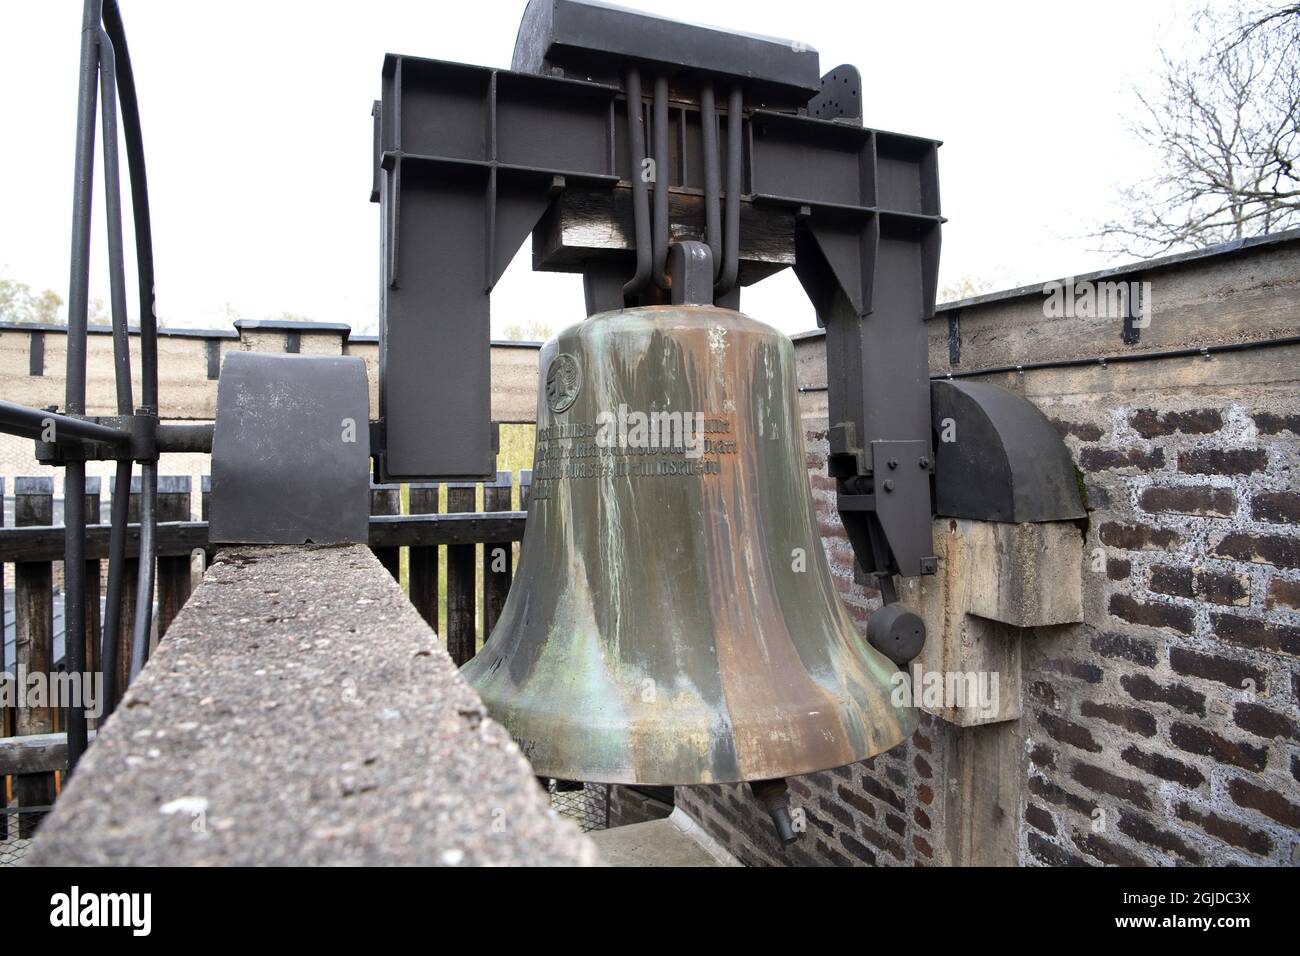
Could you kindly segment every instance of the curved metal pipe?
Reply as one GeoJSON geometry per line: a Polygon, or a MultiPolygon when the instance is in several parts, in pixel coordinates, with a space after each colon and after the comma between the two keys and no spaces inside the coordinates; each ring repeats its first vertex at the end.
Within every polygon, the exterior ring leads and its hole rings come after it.
{"type": "Polygon", "coordinates": [[[669,140],[668,117],[668,81],[666,76],[660,75],[655,80],[653,104],[653,148],[655,168],[655,185],[653,207],[653,248],[654,258],[653,269],[655,282],[662,289],[669,289],[670,283],[667,273],[667,257],[670,234],[669,217],[669,140]]]}
{"type": "Polygon", "coordinates": [[[720,201],[720,159],[718,149],[718,123],[713,85],[706,80],[702,85],[700,93],[700,112],[704,161],[704,175],[706,242],[711,251],[715,285],[721,275],[724,250],[720,201]]]}
{"type": "MultiPolygon", "coordinates": [[[[98,59],[98,43],[101,0],[84,0],[81,40],[73,202],[73,213],[68,310],[65,411],[74,417],[85,413],[88,292],[98,59]]],[[[69,461],[65,468],[64,535],[64,607],[66,671],[70,675],[84,675],[86,666],[85,487],[85,461],[69,461]]],[[[69,773],[74,769],[87,745],[86,700],[68,701],[66,720],[69,773]]]]}
{"type": "Polygon", "coordinates": [[[731,88],[728,103],[728,131],[725,200],[725,230],[723,264],[715,292],[719,296],[728,294],[735,286],[738,278],[740,202],[743,185],[743,96],[741,87],[737,85],[731,88]]]}
{"type": "Polygon", "coordinates": [[[158,406],[157,343],[157,324],[154,305],[154,268],[148,190],[138,102],[129,52],[117,0],[103,0],[102,26],[109,36],[115,51],[116,76],[124,142],[130,179],[140,304],[142,406],[155,413],[158,406]]]}
{"type": "Polygon", "coordinates": [[[649,200],[646,181],[643,177],[642,164],[645,158],[644,106],[639,69],[628,69],[626,77],[626,92],[628,111],[630,181],[632,189],[634,232],[637,266],[635,275],[623,287],[624,296],[638,295],[650,280],[653,266],[649,200]]]}
{"type": "Polygon", "coordinates": [[[134,408],[125,284],[116,95],[116,79],[115,56],[111,38],[101,28],[99,35],[100,85],[106,217],[108,234],[110,292],[117,412],[123,416],[131,415],[134,408]]]}

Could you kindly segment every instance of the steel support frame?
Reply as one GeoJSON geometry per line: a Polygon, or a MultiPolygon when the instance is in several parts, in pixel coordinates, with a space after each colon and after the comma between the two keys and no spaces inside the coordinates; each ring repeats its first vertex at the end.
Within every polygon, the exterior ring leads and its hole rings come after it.
{"type": "Polygon", "coordinates": [[[745,83],[684,68],[632,65],[611,72],[623,85],[391,55],[384,62],[382,99],[375,107],[375,177],[371,197],[381,204],[383,279],[378,467],[382,481],[481,478],[495,472],[490,443],[488,341],[490,291],[520,244],[565,189],[580,188],[596,212],[612,221],[616,186],[632,189],[636,246],[582,262],[588,313],[670,298],[672,293],[647,279],[663,274],[667,264],[663,199],[671,193],[703,199],[706,231],[698,237],[713,250],[717,304],[738,306],[736,264],[741,200],[795,216],[795,270],[827,332],[832,449],[830,471],[839,481],[844,522],[862,568],[879,576],[889,598],[892,574],[917,575],[935,570],[930,533],[933,460],[925,320],[933,314],[941,232],[936,141],[863,128],[859,109],[846,106],[862,86],[855,69],[842,65],[827,75],[813,100],[819,116],[747,105],[745,83]],[[727,88],[726,139],[718,135],[715,85],[727,88]],[[653,159],[654,215],[638,177],[646,158],[653,159]],[[724,156],[727,188],[718,193],[724,156]]]}

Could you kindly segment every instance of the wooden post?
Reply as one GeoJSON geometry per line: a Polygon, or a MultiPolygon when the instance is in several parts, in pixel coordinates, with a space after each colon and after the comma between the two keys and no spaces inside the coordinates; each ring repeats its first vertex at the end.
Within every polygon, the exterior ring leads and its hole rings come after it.
{"type": "MultiPolygon", "coordinates": [[[[16,676],[39,675],[47,681],[53,676],[53,562],[20,562],[15,564],[15,654],[16,676]]],[[[53,480],[49,477],[20,477],[15,480],[15,526],[53,525],[53,480]]],[[[18,807],[51,805],[55,796],[55,775],[51,773],[18,775],[14,781],[18,807]]],[[[20,697],[15,730],[18,735],[50,733],[56,731],[55,710],[51,707],[26,707],[22,705],[21,692],[24,681],[19,680],[20,697]]],[[[36,823],[31,814],[20,814],[19,819],[19,837],[30,838],[35,831],[36,823]]]]}
{"type": "MultiPolygon", "coordinates": [[[[439,585],[438,548],[434,546],[413,546],[408,549],[408,591],[410,600],[435,633],[442,633],[438,626],[439,600],[439,585]]],[[[411,514],[436,514],[439,510],[439,485],[435,483],[411,483],[409,487],[409,509],[411,514]]]]}
{"type": "MultiPolygon", "coordinates": [[[[99,650],[101,630],[101,560],[93,559],[85,562],[85,673],[89,675],[97,674],[100,666],[99,650]]],[[[85,510],[87,525],[101,524],[101,478],[89,475],[85,480],[85,510]]],[[[87,728],[96,726],[92,719],[87,728]]]]}
{"type": "MultiPolygon", "coordinates": [[[[159,556],[157,566],[157,583],[158,607],[157,626],[158,640],[162,639],[171,623],[191,593],[191,557],[187,555],[159,556]]],[[[176,521],[189,521],[191,517],[191,478],[187,476],[159,476],[158,484],[157,520],[161,522],[176,521]]]]}
{"type": "MultiPolygon", "coordinates": [[[[370,515],[401,515],[400,484],[372,484],[370,492],[370,515]]],[[[374,554],[394,578],[400,582],[400,547],[372,548],[374,554]]]]}
{"type": "MultiPolygon", "coordinates": [[[[123,563],[120,622],[118,632],[117,673],[114,680],[119,702],[127,687],[130,677],[131,648],[139,569],[139,557],[129,557],[123,563]]],[[[141,476],[133,475],[130,482],[128,505],[128,524],[139,524],[139,500],[141,489],[141,476]]],[[[110,478],[110,494],[116,493],[116,476],[110,478]]]]}
{"type": "MultiPolygon", "coordinates": [[[[496,625],[508,594],[512,578],[513,556],[513,546],[511,542],[486,542],[483,551],[483,569],[484,589],[483,612],[484,617],[483,634],[486,643],[496,625]]],[[[493,484],[483,486],[484,505],[484,512],[510,511],[512,502],[512,476],[510,471],[499,471],[493,484]]]]}
{"type": "MultiPolygon", "coordinates": [[[[475,606],[476,544],[447,546],[447,605],[446,649],[455,663],[460,667],[476,654],[476,610],[475,606]]],[[[473,512],[476,506],[477,485],[466,483],[448,484],[448,513],[473,512]]]]}
{"type": "Polygon", "coordinates": [[[525,469],[520,471],[520,509],[524,511],[528,510],[531,488],[533,481],[533,471],[525,469]]]}

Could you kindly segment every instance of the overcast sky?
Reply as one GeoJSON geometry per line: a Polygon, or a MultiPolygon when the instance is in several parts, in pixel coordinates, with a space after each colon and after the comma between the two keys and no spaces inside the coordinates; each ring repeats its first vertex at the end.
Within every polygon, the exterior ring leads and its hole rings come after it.
{"type": "MultiPolygon", "coordinates": [[[[382,56],[389,51],[507,68],[525,0],[314,2],[291,0],[120,0],[139,89],[152,205],[159,316],[168,326],[227,327],[228,308],[249,319],[287,312],[373,331],[377,309],[377,206],[369,203],[372,101],[378,96],[382,56]]],[[[820,51],[823,71],[848,61],[863,71],[866,125],[939,139],[944,231],[941,286],[969,277],[1001,288],[1079,273],[1108,264],[1083,236],[1112,210],[1118,186],[1143,174],[1146,159],[1124,130],[1133,102],[1128,88],[1151,76],[1160,43],[1177,43],[1190,5],[1169,0],[1096,0],[1074,3],[698,0],[629,2],[662,15],[805,41],[820,51]]],[[[0,17],[0,274],[67,297],[80,1],[2,2],[0,17]]],[[[493,333],[534,318],[557,330],[582,316],[581,278],[530,273],[526,245],[493,296],[493,333]]],[[[788,270],[743,293],[743,310],[792,333],[815,326],[812,311],[788,270]]],[[[101,190],[97,192],[92,295],[108,299],[101,190]]]]}

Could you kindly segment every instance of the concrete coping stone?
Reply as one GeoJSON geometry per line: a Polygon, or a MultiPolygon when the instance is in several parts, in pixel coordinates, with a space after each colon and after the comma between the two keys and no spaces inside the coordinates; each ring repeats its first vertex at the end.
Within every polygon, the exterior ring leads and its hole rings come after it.
{"type": "Polygon", "coordinates": [[[594,845],[573,823],[555,815],[519,748],[493,720],[398,585],[364,545],[234,547],[222,550],[155,653],[96,738],[38,833],[26,861],[32,865],[589,865],[598,862],[594,845]]]}

